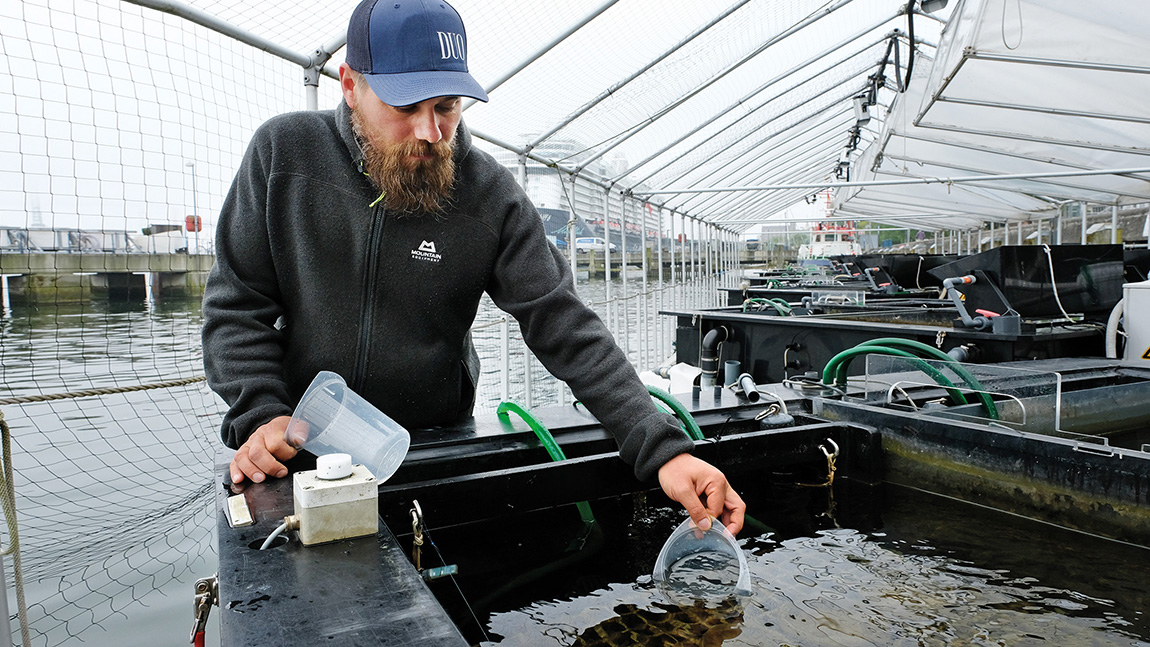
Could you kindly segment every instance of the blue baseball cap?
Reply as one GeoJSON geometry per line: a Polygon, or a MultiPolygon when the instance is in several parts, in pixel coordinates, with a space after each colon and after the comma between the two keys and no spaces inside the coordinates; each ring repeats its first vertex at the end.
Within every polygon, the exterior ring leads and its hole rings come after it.
{"type": "Polygon", "coordinates": [[[464,25],[457,11],[444,0],[363,0],[352,13],[348,29],[345,61],[354,70],[364,75],[369,85],[380,100],[391,106],[408,106],[434,97],[449,96],[465,96],[487,102],[488,95],[469,73],[467,63],[467,41],[464,25]]]}

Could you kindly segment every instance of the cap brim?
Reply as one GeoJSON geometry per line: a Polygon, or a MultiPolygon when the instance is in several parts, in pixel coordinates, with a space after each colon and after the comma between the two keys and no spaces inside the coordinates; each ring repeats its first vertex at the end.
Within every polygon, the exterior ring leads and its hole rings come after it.
{"type": "Polygon", "coordinates": [[[364,75],[369,85],[380,100],[391,106],[407,106],[432,98],[448,96],[460,96],[474,98],[480,101],[488,102],[488,95],[469,73],[454,71],[422,71],[405,73],[364,75]]]}

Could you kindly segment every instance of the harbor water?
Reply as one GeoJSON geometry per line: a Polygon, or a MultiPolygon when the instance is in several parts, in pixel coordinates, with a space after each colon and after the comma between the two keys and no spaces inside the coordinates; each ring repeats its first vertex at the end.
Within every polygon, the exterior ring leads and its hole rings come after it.
{"type": "MultiPolygon", "coordinates": [[[[188,644],[194,581],[216,570],[212,460],[220,445],[218,427],[224,404],[200,381],[190,381],[203,374],[200,346],[201,311],[198,299],[14,307],[0,316],[0,399],[61,394],[89,395],[0,406],[11,433],[20,546],[32,644],[42,646],[101,644],[113,637],[121,647],[174,647],[188,644]]],[[[492,413],[503,397],[503,355],[508,356],[507,396],[525,403],[524,348],[513,319],[503,340],[501,314],[485,297],[473,334],[484,365],[476,411],[492,413]]],[[[613,311],[607,312],[605,282],[582,279],[579,283],[580,296],[633,335],[626,343],[637,363],[641,347],[654,359],[666,353],[641,344],[642,329],[653,339],[657,308],[669,283],[632,276],[625,294],[620,280],[613,284],[613,311]]],[[[569,398],[537,361],[531,361],[532,406],[550,406],[569,398]]],[[[20,644],[13,565],[9,557],[4,566],[15,644],[20,644]]],[[[714,293],[709,284],[678,286],[676,304],[714,293]]]]}
{"type": "MultiPolygon", "coordinates": [[[[2,406],[10,428],[23,577],[32,645],[104,644],[113,639],[124,645],[186,645],[191,627],[191,592],[194,579],[215,573],[210,463],[217,441],[210,432],[220,408],[202,381],[180,386],[2,406]]],[[[203,372],[199,349],[199,303],[122,304],[109,303],[13,309],[0,322],[0,368],[5,398],[125,388],[193,378],[203,372]]],[[[17,611],[12,560],[6,559],[8,607],[14,617],[17,611]]],[[[18,630],[13,642],[21,644],[18,630]]]]}

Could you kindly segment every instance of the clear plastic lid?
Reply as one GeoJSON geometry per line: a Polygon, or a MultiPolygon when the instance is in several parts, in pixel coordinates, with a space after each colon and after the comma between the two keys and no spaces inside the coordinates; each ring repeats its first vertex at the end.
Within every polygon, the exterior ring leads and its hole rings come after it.
{"type": "Polygon", "coordinates": [[[745,555],[732,534],[719,521],[713,520],[710,530],[701,531],[689,517],[673,531],[657,557],[652,575],[653,581],[669,600],[679,605],[691,605],[698,601],[714,604],[751,594],[750,575],[745,555]]]}

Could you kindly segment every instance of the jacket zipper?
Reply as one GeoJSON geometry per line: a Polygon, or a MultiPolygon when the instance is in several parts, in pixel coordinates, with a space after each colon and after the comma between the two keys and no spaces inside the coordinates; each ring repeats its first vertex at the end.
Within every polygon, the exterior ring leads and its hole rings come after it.
{"type": "Polygon", "coordinates": [[[362,394],[366,378],[371,329],[373,324],[374,303],[376,296],[375,288],[385,215],[385,208],[378,199],[373,205],[373,213],[366,267],[367,275],[361,300],[362,306],[361,324],[354,372],[351,383],[351,389],[362,394]]]}

